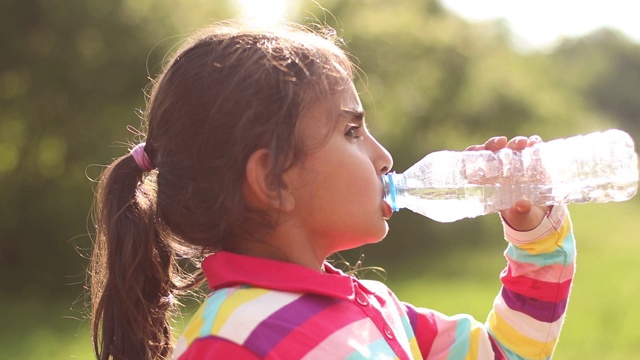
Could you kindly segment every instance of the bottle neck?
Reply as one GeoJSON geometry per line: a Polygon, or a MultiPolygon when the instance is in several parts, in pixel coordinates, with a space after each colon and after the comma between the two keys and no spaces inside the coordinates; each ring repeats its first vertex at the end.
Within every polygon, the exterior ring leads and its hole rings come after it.
{"type": "Polygon", "coordinates": [[[404,178],[402,174],[397,174],[394,172],[390,172],[382,176],[383,191],[384,201],[389,204],[394,212],[399,210],[403,207],[399,204],[398,187],[399,182],[404,178]]]}

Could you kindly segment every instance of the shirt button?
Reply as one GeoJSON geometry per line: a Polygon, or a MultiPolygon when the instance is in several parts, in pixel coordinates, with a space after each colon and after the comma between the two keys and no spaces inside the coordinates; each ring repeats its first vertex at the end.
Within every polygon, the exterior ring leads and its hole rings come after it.
{"type": "Polygon", "coordinates": [[[394,337],[394,335],[390,327],[389,326],[385,326],[384,329],[384,335],[389,339],[393,339],[394,337]]]}
{"type": "Polygon", "coordinates": [[[363,294],[361,293],[357,293],[356,296],[356,300],[359,305],[364,306],[368,306],[369,304],[367,297],[363,294]]]}

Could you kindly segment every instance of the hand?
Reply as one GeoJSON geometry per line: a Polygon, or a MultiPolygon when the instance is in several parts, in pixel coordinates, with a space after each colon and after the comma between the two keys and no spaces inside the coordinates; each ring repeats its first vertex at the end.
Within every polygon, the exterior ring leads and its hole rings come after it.
{"type": "MultiPolygon", "coordinates": [[[[548,212],[550,208],[546,206],[533,206],[530,201],[525,199],[520,199],[509,209],[500,212],[505,222],[514,229],[518,231],[527,231],[536,228],[542,221],[548,212]]],[[[537,143],[542,141],[539,136],[534,135],[528,138],[521,136],[517,136],[509,140],[503,136],[493,137],[489,139],[482,145],[475,145],[469,146],[466,150],[470,151],[485,150],[496,152],[506,147],[513,150],[520,151],[537,143]]]]}

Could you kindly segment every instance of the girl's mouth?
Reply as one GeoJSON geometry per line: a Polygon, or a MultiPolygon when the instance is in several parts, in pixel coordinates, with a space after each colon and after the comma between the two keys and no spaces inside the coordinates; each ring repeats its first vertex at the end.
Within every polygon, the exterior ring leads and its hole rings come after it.
{"type": "Polygon", "coordinates": [[[389,220],[392,217],[393,211],[390,205],[385,201],[383,201],[383,217],[385,220],[389,220]]]}

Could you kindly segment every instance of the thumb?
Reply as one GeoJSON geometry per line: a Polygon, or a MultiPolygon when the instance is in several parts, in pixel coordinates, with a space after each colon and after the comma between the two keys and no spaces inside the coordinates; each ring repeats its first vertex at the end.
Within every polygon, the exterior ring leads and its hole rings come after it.
{"type": "Polygon", "coordinates": [[[528,231],[537,227],[542,221],[548,210],[548,207],[533,206],[529,200],[524,199],[520,199],[509,209],[501,211],[501,214],[505,222],[513,229],[519,231],[528,231]]]}

